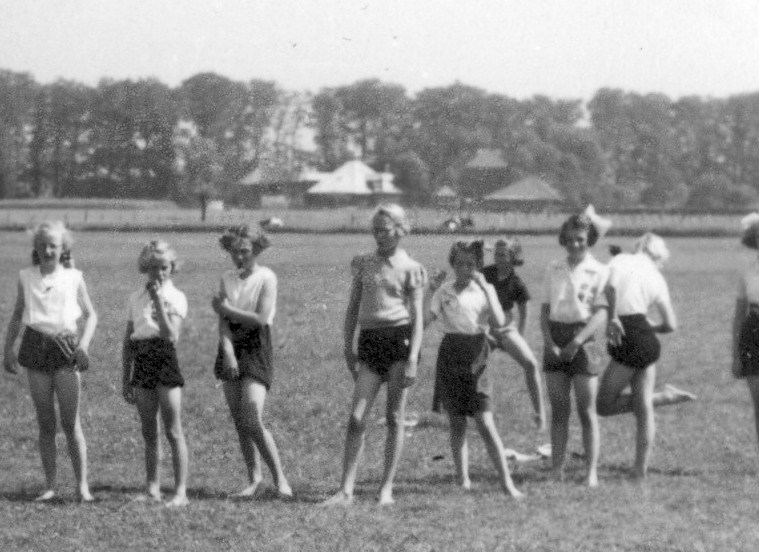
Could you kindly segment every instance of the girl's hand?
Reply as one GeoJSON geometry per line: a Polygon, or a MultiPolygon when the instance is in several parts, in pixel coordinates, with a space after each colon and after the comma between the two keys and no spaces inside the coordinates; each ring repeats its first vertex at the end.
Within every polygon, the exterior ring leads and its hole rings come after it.
{"type": "Polygon", "coordinates": [[[488,284],[483,273],[478,271],[474,271],[472,275],[472,280],[480,287],[484,290],[488,284]]]}
{"type": "Polygon", "coordinates": [[[415,382],[417,378],[418,364],[418,359],[409,359],[406,363],[404,373],[404,377],[403,388],[407,388],[412,386],[415,382]]]}
{"type": "Polygon", "coordinates": [[[429,284],[429,288],[430,292],[433,292],[440,288],[447,276],[447,274],[445,270],[434,269],[430,276],[429,284]]]}
{"type": "Polygon", "coordinates": [[[4,370],[12,374],[18,374],[18,364],[17,359],[15,354],[12,350],[5,353],[3,361],[4,370]]]}
{"type": "Polygon", "coordinates": [[[579,350],[582,345],[574,340],[572,340],[560,351],[559,356],[560,360],[564,362],[570,362],[575,356],[579,350]]]}
{"type": "Polygon", "coordinates": [[[239,367],[236,357],[225,354],[223,357],[223,370],[225,378],[232,380],[239,378],[239,367]]]}
{"type": "Polygon", "coordinates": [[[75,351],[74,356],[75,360],[74,360],[77,371],[82,372],[87,371],[89,367],[89,356],[87,350],[79,346],[75,351]]]}
{"type": "Polygon", "coordinates": [[[215,312],[219,315],[223,316],[224,309],[225,309],[228,303],[227,297],[221,294],[218,294],[212,298],[212,307],[215,312]]]}
{"type": "Polygon", "coordinates": [[[553,343],[549,343],[545,348],[545,353],[552,359],[557,360],[561,358],[561,350],[558,346],[553,343]]]}
{"type": "Polygon", "coordinates": [[[123,385],[122,390],[122,396],[128,404],[133,405],[136,403],[136,395],[134,387],[127,383],[123,385]]]}
{"type": "Polygon", "coordinates": [[[159,286],[158,282],[151,280],[146,284],[146,288],[151,298],[154,302],[159,300],[158,290],[159,286]]]}
{"type": "Polygon", "coordinates": [[[608,321],[607,328],[606,332],[608,341],[614,346],[620,346],[622,338],[624,335],[624,330],[619,319],[615,318],[608,321]]]}

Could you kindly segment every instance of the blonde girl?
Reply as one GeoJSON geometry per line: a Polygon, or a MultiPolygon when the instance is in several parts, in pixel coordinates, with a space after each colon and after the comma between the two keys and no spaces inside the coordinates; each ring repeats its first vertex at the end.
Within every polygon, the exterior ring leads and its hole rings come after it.
{"type": "Polygon", "coordinates": [[[93,501],[87,479],[87,463],[86,444],[80,420],[81,371],[88,369],[88,349],[97,324],[97,316],[93,307],[81,272],[73,267],[70,256],[73,242],[71,234],[61,221],[41,223],[33,233],[33,266],[20,270],[17,297],[7,331],[4,355],[4,370],[16,374],[20,365],[26,368],[32,399],[36,410],[39,429],[39,448],[46,480],[46,489],[36,500],[46,501],[56,497],[56,437],[57,423],[55,400],[57,396],[61,425],[66,437],[76,479],[79,501],[93,501]],[[17,357],[14,351],[14,345],[22,326],[24,331],[17,357]],[[77,324],[80,318],[84,318],[84,326],[79,337],[77,324]]]}
{"type": "Polygon", "coordinates": [[[354,257],[351,263],[352,279],[344,325],[344,354],[347,368],[355,383],[346,437],[340,490],[326,501],[324,505],[348,505],[352,503],[359,458],[363,447],[369,411],[382,385],[387,382],[385,464],[379,494],[379,505],[393,504],[393,482],[403,447],[405,406],[408,389],[415,381],[423,331],[423,290],[426,284],[426,270],[399,246],[402,238],[410,232],[411,226],[403,208],[395,204],[384,204],[376,210],[372,219],[372,231],[376,246],[375,252],[354,257]],[[353,345],[359,328],[357,353],[353,345]]]}
{"type": "Polygon", "coordinates": [[[597,241],[601,224],[586,213],[570,216],[562,225],[559,235],[559,243],[566,250],[567,256],[551,263],[546,272],[544,301],[541,308],[541,327],[544,339],[544,367],[551,410],[551,425],[552,465],[556,479],[563,479],[565,457],[571,408],[570,393],[574,389],[578,414],[580,421],[587,465],[586,482],[591,488],[598,485],[597,469],[600,439],[596,403],[598,380],[603,360],[600,349],[594,339],[595,332],[606,324],[607,306],[604,290],[608,279],[608,268],[593,257],[589,250],[597,241]]]}
{"type": "Polygon", "coordinates": [[[277,278],[274,271],[257,263],[258,256],[271,245],[265,233],[257,227],[241,225],[229,228],[219,240],[222,248],[229,253],[236,268],[223,274],[219,294],[212,299],[212,307],[219,317],[219,347],[214,369],[215,376],[223,382],[224,393],[238,435],[240,446],[247,469],[248,484],[234,496],[252,498],[262,479],[261,456],[271,472],[280,497],[292,498],[292,490],[284,474],[274,438],[264,424],[263,415],[265,400],[272,383],[273,369],[271,331],[276,308],[277,278]]]}
{"type": "Polygon", "coordinates": [[[160,480],[159,476],[160,452],[158,415],[160,414],[172,452],[175,486],[175,494],[166,506],[178,507],[187,505],[188,452],[181,420],[182,389],[184,381],[179,369],[176,347],[181,331],[181,325],[187,314],[188,307],[185,295],[173,285],[172,276],[176,271],[176,253],[166,241],[156,240],[145,245],[138,258],[138,271],[148,277],[146,285],[130,295],[128,302],[128,317],[122,352],[123,376],[122,394],[126,401],[137,406],[145,445],[146,489],[148,499],[161,501],[160,480]]]}
{"type": "MultiPolygon", "coordinates": [[[[450,440],[458,482],[464,489],[471,489],[468,466],[467,417],[474,417],[489,454],[499,474],[500,483],[504,492],[516,498],[524,496],[513,484],[505,457],[503,445],[495,425],[491,404],[492,383],[487,363],[490,349],[489,338],[491,327],[502,328],[506,326],[506,319],[495,290],[480,271],[482,267],[482,242],[456,242],[450,250],[449,259],[455,278],[444,283],[436,290],[430,300],[425,300],[425,324],[437,319],[442,322],[445,334],[439,348],[436,368],[441,396],[450,421],[450,440]]],[[[435,289],[439,282],[436,278],[430,289],[435,289]]]]}

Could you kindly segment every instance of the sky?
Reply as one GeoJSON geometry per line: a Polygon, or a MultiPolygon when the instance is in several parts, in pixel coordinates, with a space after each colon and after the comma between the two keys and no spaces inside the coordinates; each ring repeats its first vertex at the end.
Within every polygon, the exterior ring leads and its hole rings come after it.
{"type": "Polygon", "coordinates": [[[43,84],[62,78],[95,86],[101,78],[124,79],[155,78],[173,87],[197,73],[211,71],[235,80],[271,79],[285,89],[317,91],[323,87],[347,85],[368,77],[404,86],[411,95],[423,89],[459,82],[520,99],[539,94],[562,99],[590,99],[599,88],[610,87],[638,93],[662,92],[674,99],[684,96],[722,97],[759,90],[759,0],[139,0],[1,0],[0,5],[0,69],[29,73],[43,84]]]}

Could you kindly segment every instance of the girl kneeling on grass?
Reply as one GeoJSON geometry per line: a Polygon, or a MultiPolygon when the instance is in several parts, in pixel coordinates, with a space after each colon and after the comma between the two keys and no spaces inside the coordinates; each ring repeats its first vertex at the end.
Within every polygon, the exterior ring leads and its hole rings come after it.
{"type": "Polygon", "coordinates": [[[353,277],[345,320],[344,331],[346,364],[355,384],[346,437],[341,488],[335,495],[325,501],[323,505],[349,505],[352,501],[359,457],[364,444],[368,416],[372,405],[383,383],[387,383],[385,465],[379,496],[379,504],[393,504],[393,482],[402,449],[404,437],[404,411],[408,389],[415,381],[423,331],[423,290],[426,284],[426,273],[422,265],[412,259],[399,245],[401,238],[410,232],[410,224],[404,210],[394,203],[379,206],[372,219],[372,231],[377,247],[375,253],[353,257],[351,268],[353,277]],[[360,326],[357,355],[353,349],[356,327],[360,326]]]}
{"type": "Polygon", "coordinates": [[[437,319],[442,322],[445,333],[438,352],[437,369],[442,400],[450,421],[450,440],[459,485],[466,489],[471,487],[468,470],[468,451],[466,435],[467,416],[473,416],[491,458],[497,469],[504,492],[516,498],[524,496],[513,484],[505,457],[502,443],[496,428],[490,402],[492,386],[487,363],[490,348],[489,337],[491,320],[498,328],[506,327],[506,319],[493,286],[487,282],[481,272],[483,255],[481,241],[469,242],[456,242],[450,250],[449,261],[455,273],[455,280],[439,284],[444,275],[434,281],[430,288],[434,293],[430,299],[425,301],[425,324],[437,319]]]}
{"type": "Polygon", "coordinates": [[[55,399],[57,395],[62,429],[66,436],[78,488],[78,498],[82,501],[93,501],[87,481],[86,443],[82,430],[79,413],[81,386],[81,371],[87,370],[89,362],[87,352],[97,324],[97,318],[80,271],[73,268],[70,256],[72,237],[61,221],[41,223],[34,232],[32,261],[34,266],[20,270],[17,299],[8,327],[4,355],[4,370],[16,374],[19,365],[26,367],[31,395],[36,409],[39,432],[39,448],[46,480],[46,489],[36,500],[47,501],[55,497],[56,469],[56,425],[55,399]],[[22,325],[25,329],[17,358],[13,347],[22,325]],[[84,314],[85,322],[81,337],[77,339],[77,322],[84,314]]]}
{"type": "Polygon", "coordinates": [[[605,293],[609,270],[592,256],[589,250],[608,226],[590,207],[585,213],[571,216],[563,223],[559,235],[559,242],[566,250],[567,256],[551,263],[546,272],[544,302],[541,309],[541,327],[544,338],[544,367],[551,410],[551,425],[552,465],[556,479],[563,480],[565,456],[571,410],[570,393],[574,387],[578,413],[580,419],[587,466],[586,483],[591,487],[598,486],[597,467],[600,441],[596,400],[598,389],[598,376],[602,368],[603,357],[594,336],[598,329],[606,324],[607,316],[607,303],[605,293]]]}
{"type": "Polygon", "coordinates": [[[237,269],[223,273],[219,294],[212,299],[212,307],[219,317],[219,347],[214,369],[215,376],[222,381],[225,396],[237,433],[248,474],[248,485],[234,496],[252,498],[262,479],[261,456],[271,471],[279,496],[283,498],[292,498],[292,490],[283,472],[276,443],[263,422],[263,411],[266,397],[272,381],[273,369],[271,330],[276,308],[277,278],[272,270],[257,263],[258,256],[271,245],[264,231],[252,226],[241,225],[229,228],[219,241],[222,248],[229,253],[237,269]]]}
{"type": "Polygon", "coordinates": [[[128,403],[137,405],[145,446],[145,459],[148,499],[161,501],[159,474],[160,453],[158,417],[159,410],[172,451],[175,485],[175,495],[166,506],[175,507],[187,505],[188,452],[181,421],[181,403],[184,380],[179,370],[176,349],[182,321],[187,315],[187,301],[185,295],[173,285],[171,277],[176,271],[176,253],[165,241],[152,241],[144,247],[138,259],[139,272],[147,275],[148,281],[145,287],[131,294],[128,301],[128,322],[122,350],[123,376],[123,397],[128,403]]]}

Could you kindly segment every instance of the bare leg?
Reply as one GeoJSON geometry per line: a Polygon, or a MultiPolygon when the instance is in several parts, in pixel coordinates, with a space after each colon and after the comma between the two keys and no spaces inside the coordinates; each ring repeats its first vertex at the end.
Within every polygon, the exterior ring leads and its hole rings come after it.
{"type": "Polygon", "coordinates": [[[457,483],[466,490],[471,489],[471,481],[469,477],[468,464],[468,449],[466,432],[467,426],[467,420],[466,416],[449,412],[450,440],[455,469],[456,473],[457,483]]]}
{"type": "Polygon", "coordinates": [[[507,462],[505,458],[503,445],[494,422],[493,414],[490,410],[475,415],[475,419],[480,433],[485,443],[489,454],[499,474],[501,485],[505,492],[515,498],[520,498],[524,496],[520,491],[516,489],[511,477],[507,462]]]}
{"type": "Polygon", "coordinates": [[[599,385],[597,376],[577,375],[572,380],[576,398],[578,414],[582,428],[582,434],[587,466],[587,477],[586,481],[589,487],[596,487],[598,483],[597,469],[600,444],[600,435],[596,405],[597,394],[599,385]]]}
{"type": "Polygon", "coordinates": [[[339,505],[348,505],[352,502],[359,457],[363,448],[367,418],[377,394],[382,384],[381,378],[365,366],[360,364],[354,390],[353,400],[347,430],[343,462],[343,471],[340,490],[334,495],[322,504],[326,506],[339,505]]]}
{"type": "Polygon", "coordinates": [[[390,378],[387,385],[387,401],[386,410],[387,430],[385,448],[384,471],[379,496],[379,504],[384,505],[389,505],[394,503],[392,492],[394,479],[402,452],[405,434],[404,420],[405,416],[405,406],[408,389],[403,387],[405,376],[405,362],[398,362],[391,367],[390,378]]]}
{"type": "Polygon", "coordinates": [[[66,370],[57,370],[54,374],[54,384],[58,400],[62,428],[66,437],[75,476],[78,486],[78,496],[81,501],[89,502],[93,500],[88,484],[87,471],[87,452],[86,443],[81,424],[79,408],[79,404],[81,385],[81,375],[77,372],[66,370]]]}
{"type": "Polygon", "coordinates": [[[547,388],[551,407],[551,435],[552,467],[556,478],[562,480],[563,476],[566,449],[568,438],[568,430],[571,407],[570,399],[571,381],[570,376],[562,372],[550,371],[546,373],[547,388]]]}
{"type": "Polygon", "coordinates": [[[177,386],[173,387],[159,386],[157,389],[160,409],[165,431],[172,451],[172,460],[175,484],[175,495],[166,506],[183,506],[189,503],[187,496],[188,460],[188,451],[181,421],[181,410],[182,388],[177,386]]]}
{"type": "Polygon", "coordinates": [[[46,481],[45,490],[36,500],[49,500],[55,496],[56,473],[56,461],[57,451],[55,439],[57,427],[57,422],[54,403],[53,376],[34,369],[27,369],[27,373],[31,396],[36,410],[39,434],[39,450],[46,481]]]}
{"type": "Polygon", "coordinates": [[[158,416],[159,400],[157,390],[135,387],[136,404],[141,423],[141,430],[145,445],[145,460],[147,491],[148,497],[157,501],[161,499],[159,470],[161,457],[161,449],[159,441],[159,433],[158,416]]]}
{"type": "Polygon", "coordinates": [[[252,497],[263,478],[260,454],[250,434],[246,429],[245,418],[241,409],[241,383],[238,379],[233,381],[224,382],[223,387],[226,401],[238,436],[238,440],[247,471],[249,485],[233,495],[239,497],[252,497]]]}
{"type": "Polygon", "coordinates": [[[267,391],[265,386],[250,378],[243,378],[241,382],[241,410],[246,419],[246,426],[256,447],[260,452],[262,458],[271,472],[278,491],[284,497],[292,497],[292,491],[283,471],[277,447],[273,437],[263,422],[263,412],[267,391]]]}
{"type": "Polygon", "coordinates": [[[759,441],[759,376],[748,375],[746,379],[749,390],[751,395],[754,408],[755,428],[757,433],[757,437],[759,441]]]}
{"type": "Polygon", "coordinates": [[[641,480],[645,478],[655,434],[655,427],[654,404],[653,400],[656,371],[655,365],[651,365],[646,369],[635,374],[632,383],[633,406],[637,424],[636,449],[636,454],[634,472],[637,479],[641,480]]]}
{"type": "Polygon", "coordinates": [[[525,340],[516,330],[508,332],[501,343],[505,351],[522,367],[539,430],[545,430],[545,413],[541,380],[538,362],[534,354],[525,340]]]}

